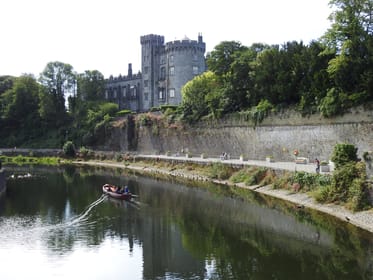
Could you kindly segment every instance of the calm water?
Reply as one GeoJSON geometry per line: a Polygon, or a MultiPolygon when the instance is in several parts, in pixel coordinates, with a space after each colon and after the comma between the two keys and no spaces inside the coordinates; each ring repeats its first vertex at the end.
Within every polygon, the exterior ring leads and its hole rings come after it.
{"type": "Polygon", "coordinates": [[[73,168],[7,167],[7,176],[15,175],[7,181],[7,191],[0,199],[0,279],[181,279],[373,279],[373,235],[318,213],[299,210],[287,204],[243,190],[231,190],[226,187],[211,185],[196,187],[131,175],[122,170],[98,168],[73,168]],[[134,203],[109,199],[101,194],[101,186],[107,182],[119,185],[127,184],[132,192],[139,195],[134,203]]]}

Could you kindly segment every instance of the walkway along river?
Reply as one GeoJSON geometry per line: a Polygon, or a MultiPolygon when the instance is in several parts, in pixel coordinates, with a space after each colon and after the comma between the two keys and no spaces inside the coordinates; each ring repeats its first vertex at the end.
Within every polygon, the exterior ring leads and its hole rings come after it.
{"type": "MultiPolygon", "coordinates": [[[[315,173],[315,165],[310,163],[306,164],[297,164],[294,162],[272,162],[253,160],[248,160],[242,161],[238,159],[221,160],[217,158],[204,158],[194,157],[190,158],[177,156],[151,155],[138,155],[134,157],[132,162],[127,165],[122,163],[104,162],[98,162],[94,161],[84,162],[80,161],[75,163],[80,164],[99,165],[117,167],[130,169],[142,173],[161,173],[166,175],[186,177],[193,180],[210,180],[198,174],[179,172],[175,170],[150,166],[145,167],[136,163],[136,161],[153,159],[163,161],[168,161],[176,163],[191,163],[206,164],[215,162],[219,162],[235,166],[264,166],[269,168],[293,171],[301,171],[315,173]]],[[[236,187],[248,188],[254,191],[294,203],[302,207],[306,207],[317,210],[336,217],[344,221],[373,233],[373,210],[362,211],[353,213],[342,206],[333,204],[321,204],[314,201],[314,199],[305,193],[295,193],[280,189],[274,189],[270,186],[259,187],[255,186],[248,187],[243,184],[234,184],[227,181],[219,181],[215,180],[214,183],[227,184],[236,187]]]]}

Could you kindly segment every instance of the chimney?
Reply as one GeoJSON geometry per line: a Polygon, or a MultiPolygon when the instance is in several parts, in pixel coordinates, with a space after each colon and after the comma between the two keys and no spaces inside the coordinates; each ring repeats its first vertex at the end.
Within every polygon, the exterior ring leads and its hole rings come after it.
{"type": "Polygon", "coordinates": [[[128,77],[132,77],[132,65],[130,62],[128,65],[128,77]]]}

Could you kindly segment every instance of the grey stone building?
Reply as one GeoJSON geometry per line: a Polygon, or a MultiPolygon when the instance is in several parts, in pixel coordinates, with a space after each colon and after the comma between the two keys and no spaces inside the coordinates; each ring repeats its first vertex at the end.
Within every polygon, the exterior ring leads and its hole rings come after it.
{"type": "Polygon", "coordinates": [[[120,109],[129,109],[135,112],[142,112],[147,111],[151,108],[166,104],[177,105],[182,102],[181,89],[185,84],[196,76],[206,71],[205,52],[205,45],[201,34],[198,35],[198,40],[191,40],[186,37],[182,39],[164,43],[164,36],[151,34],[140,37],[141,47],[141,72],[134,74],[132,72],[132,65],[128,64],[128,72],[127,76],[110,77],[106,82],[105,96],[107,100],[117,103],[120,109]]]}

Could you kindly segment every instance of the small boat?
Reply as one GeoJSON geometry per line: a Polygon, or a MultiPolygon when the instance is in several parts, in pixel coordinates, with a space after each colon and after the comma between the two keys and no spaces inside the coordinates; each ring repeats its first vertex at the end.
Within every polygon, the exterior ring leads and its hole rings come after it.
{"type": "Polygon", "coordinates": [[[104,193],[110,196],[111,197],[124,200],[131,200],[133,196],[130,192],[126,192],[120,188],[116,186],[108,184],[104,184],[102,188],[104,193]]]}

